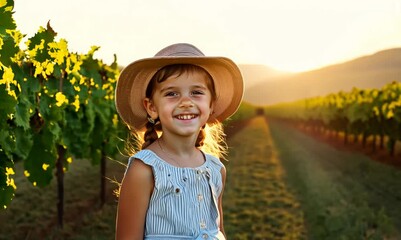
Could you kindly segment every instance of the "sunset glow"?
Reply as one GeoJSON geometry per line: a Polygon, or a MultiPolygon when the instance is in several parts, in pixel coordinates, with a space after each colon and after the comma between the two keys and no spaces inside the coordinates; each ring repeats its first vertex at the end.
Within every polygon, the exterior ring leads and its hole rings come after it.
{"type": "Polygon", "coordinates": [[[160,48],[175,42],[189,42],[199,47],[206,55],[224,55],[239,63],[264,64],[277,69],[289,71],[303,71],[341,62],[389,48],[401,47],[401,0],[391,0],[321,1],[315,0],[297,1],[293,0],[273,1],[252,0],[248,1],[213,1],[159,0],[143,1],[121,0],[116,2],[91,0],[85,1],[37,0],[39,1],[16,1],[14,11],[17,24],[21,31],[29,36],[38,30],[39,26],[45,26],[49,20],[60,38],[68,38],[70,50],[86,53],[93,44],[101,47],[97,57],[111,63],[115,52],[121,65],[125,65],[134,60],[154,55],[160,48]]]}

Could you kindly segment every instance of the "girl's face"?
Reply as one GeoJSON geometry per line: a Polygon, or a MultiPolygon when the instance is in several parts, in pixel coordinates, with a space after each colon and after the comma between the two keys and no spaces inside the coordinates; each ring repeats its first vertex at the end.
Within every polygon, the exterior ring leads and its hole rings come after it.
{"type": "Polygon", "coordinates": [[[161,82],[154,85],[155,89],[151,98],[145,98],[144,103],[145,107],[149,115],[154,119],[159,118],[161,122],[163,134],[169,133],[171,134],[183,136],[197,136],[202,126],[205,125],[212,111],[212,95],[207,83],[211,80],[206,79],[205,74],[195,71],[190,72],[185,72],[179,75],[174,75],[161,82]]]}

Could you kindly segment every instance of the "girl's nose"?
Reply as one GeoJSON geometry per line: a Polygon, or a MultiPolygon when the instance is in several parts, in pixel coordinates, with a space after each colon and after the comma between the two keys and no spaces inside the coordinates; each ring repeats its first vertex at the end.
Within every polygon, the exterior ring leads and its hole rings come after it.
{"type": "Polygon", "coordinates": [[[185,108],[193,107],[194,105],[190,98],[186,97],[184,97],[181,101],[179,106],[185,108]]]}

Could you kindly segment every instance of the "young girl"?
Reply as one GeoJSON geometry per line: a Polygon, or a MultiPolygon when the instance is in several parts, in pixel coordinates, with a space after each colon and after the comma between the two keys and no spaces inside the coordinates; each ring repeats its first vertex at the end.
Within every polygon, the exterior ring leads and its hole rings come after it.
{"type": "Polygon", "coordinates": [[[121,117],[130,128],[139,136],[143,133],[141,150],[129,159],[128,166],[120,188],[120,195],[116,223],[116,239],[225,239],[222,208],[222,198],[226,174],[225,166],[218,160],[224,154],[225,146],[222,137],[221,122],[235,113],[242,99],[243,91],[243,83],[241,73],[234,62],[225,57],[206,57],[199,49],[189,44],[174,44],[163,49],[152,58],[141,59],[130,64],[121,73],[116,90],[116,106],[121,117]]]}

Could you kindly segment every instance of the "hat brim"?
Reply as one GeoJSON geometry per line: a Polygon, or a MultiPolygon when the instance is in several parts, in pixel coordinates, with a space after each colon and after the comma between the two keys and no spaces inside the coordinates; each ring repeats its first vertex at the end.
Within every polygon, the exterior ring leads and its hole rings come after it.
{"type": "Polygon", "coordinates": [[[242,100],[244,87],[241,73],[237,65],[230,59],[223,57],[209,57],[201,56],[197,57],[173,56],[161,56],[159,57],[146,58],[134,62],[125,67],[121,73],[116,88],[116,107],[118,112],[125,123],[136,130],[142,130],[147,122],[147,113],[143,105],[143,101],[146,97],[146,89],[153,75],[162,67],[173,64],[191,64],[199,66],[206,70],[212,76],[216,92],[216,100],[214,104],[213,114],[209,118],[208,123],[212,123],[217,121],[221,122],[234,114],[237,110],[242,100]]]}

